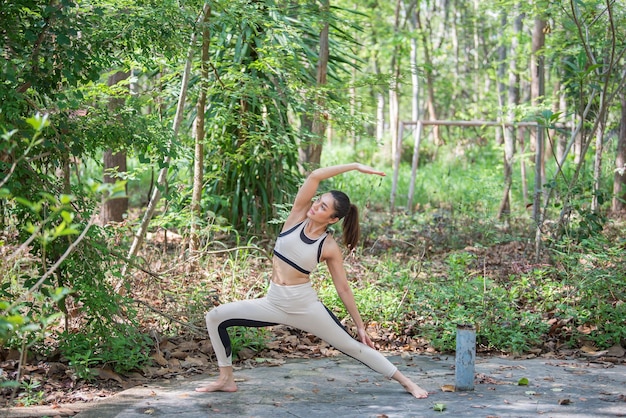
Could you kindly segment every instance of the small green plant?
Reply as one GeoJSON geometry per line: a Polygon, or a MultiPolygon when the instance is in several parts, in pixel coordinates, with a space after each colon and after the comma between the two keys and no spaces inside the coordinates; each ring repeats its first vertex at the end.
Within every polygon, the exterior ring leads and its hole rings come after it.
{"type": "Polygon", "coordinates": [[[24,380],[20,382],[19,386],[22,391],[17,397],[16,402],[19,406],[29,406],[40,405],[43,401],[45,394],[44,390],[38,390],[41,386],[41,382],[34,380],[24,380]]]}
{"type": "Polygon", "coordinates": [[[93,368],[98,364],[102,362],[102,358],[96,356],[91,352],[84,352],[82,353],[76,353],[69,356],[68,355],[69,365],[73,371],[75,376],[79,379],[87,381],[93,381],[97,375],[97,371],[93,368]]]}
{"type": "Polygon", "coordinates": [[[267,328],[262,328],[240,327],[236,326],[229,329],[229,334],[231,341],[231,345],[233,356],[236,356],[242,349],[247,348],[254,350],[256,352],[263,350],[266,346],[268,339],[268,332],[267,328]]]}
{"type": "Polygon", "coordinates": [[[125,373],[139,368],[150,361],[149,350],[151,342],[149,337],[136,331],[134,327],[120,324],[110,330],[110,335],[106,338],[102,338],[93,333],[78,334],[64,333],[59,336],[59,349],[70,362],[70,366],[78,378],[89,380],[93,378],[93,367],[104,365],[108,365],[115,371],[119,373],[125,373]]]}

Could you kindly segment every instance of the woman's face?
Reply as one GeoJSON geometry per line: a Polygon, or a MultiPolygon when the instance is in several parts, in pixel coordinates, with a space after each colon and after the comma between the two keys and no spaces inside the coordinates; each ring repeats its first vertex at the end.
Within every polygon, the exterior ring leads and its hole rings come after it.
{"type": "Polygon", "coordinates": [[[317,222],[324,223],[336,223],[339,219],[336,215],[335,205],[335,201],[331,193],[325,193],[320,196],[313,202],[311,207],[307,214],[310,219],[317,222]]]}

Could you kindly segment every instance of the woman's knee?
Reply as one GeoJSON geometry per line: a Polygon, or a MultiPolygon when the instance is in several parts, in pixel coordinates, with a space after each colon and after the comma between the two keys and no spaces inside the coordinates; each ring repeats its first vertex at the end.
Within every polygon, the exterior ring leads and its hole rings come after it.
{"type": "Polygon", "coordinates": [[[205,315],[205,319],[207,326],[207,327],[216,326],[219,324],[219,307],[215,307],[215,308],[211,310],[205,315]]]}

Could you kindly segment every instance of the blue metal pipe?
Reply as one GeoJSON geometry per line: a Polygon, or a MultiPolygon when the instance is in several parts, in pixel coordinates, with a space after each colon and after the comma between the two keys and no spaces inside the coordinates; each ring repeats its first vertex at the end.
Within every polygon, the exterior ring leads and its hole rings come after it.
{"type": "Polygon", "coordinates": [[[456,342],[455,369],[455,391],[474,391],[476,345],[476,333],[475,328],[471,325],[457,325],[456,342]]]}

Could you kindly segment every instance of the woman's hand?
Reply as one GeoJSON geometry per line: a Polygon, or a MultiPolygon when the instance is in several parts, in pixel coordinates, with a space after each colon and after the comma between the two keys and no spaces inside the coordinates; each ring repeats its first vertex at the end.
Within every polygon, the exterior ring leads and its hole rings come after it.
{"type": "Polygon", "coordinates": [[[357,164],[356,168],[359,172],[367,174],[373,174],[383,176],[387,175],[384,172],[377,170],[369,166],[361,164],[357,164]]]}
{"type": "Polygon", "coordinates": [[[364,344],[374,349],[376,348],[364,328],[359,328],[361,329],[357,329],[360,341],[364,344]]]}

